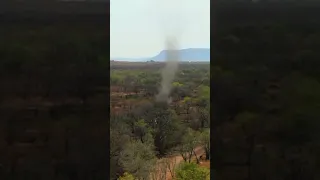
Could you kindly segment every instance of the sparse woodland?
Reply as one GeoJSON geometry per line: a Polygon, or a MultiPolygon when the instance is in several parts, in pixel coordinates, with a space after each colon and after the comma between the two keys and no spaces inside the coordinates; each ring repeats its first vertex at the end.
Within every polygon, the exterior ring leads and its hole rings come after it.
{"type": "Polygon", "coordinates": [[[110,143],[111,179],[125,179],[158,180],[175,179],[184,180],[188,179],[192,180],[209,179],[209,166],[200,166],[202,161],[209,164],[210,154],[210,129],[210,74],[209,63],[181,63],[177,72],[174,82],[172,82],[172,102],[168,105],[155,102],[155,97],[159,91],[161,79],[161,64],[154,62],[147,62],[143,63],[124,63],[111,69],[110,73],[111,95],[110,143]],[[192,177],[184,173],[190,171],[194,172],[192,177]],[[136,67],[130,70],[129,66],[136,67]]]}

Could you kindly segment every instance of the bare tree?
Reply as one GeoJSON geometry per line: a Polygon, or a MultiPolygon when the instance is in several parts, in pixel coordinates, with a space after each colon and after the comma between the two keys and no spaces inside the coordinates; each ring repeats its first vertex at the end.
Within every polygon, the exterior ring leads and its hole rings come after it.
{"type": "MultiPolygon", "coordinates": [[[[194,150],[199,143],[199,137],[200,137],[198,133],[197,133],[193,130],[189,128],[183,138],[183,142],[178,149],[181,155],[185,162],[191,162],[192,158],[192,155],[196,155],[194,150]]],[[[198,158],[197,159],[198,161],[198,158]]]]}

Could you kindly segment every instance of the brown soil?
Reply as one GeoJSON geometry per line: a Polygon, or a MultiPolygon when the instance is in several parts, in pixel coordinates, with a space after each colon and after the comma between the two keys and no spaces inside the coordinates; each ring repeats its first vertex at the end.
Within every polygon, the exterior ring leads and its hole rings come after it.
{"type": "MultiPolygon", "coordinates": [[[[163,159],[168,159],[171,164],[175,164],[176,167],[181,163],[183,162],[183,159],[181,155],[176,155],[172,156],[164,158],[163,159]]],[[[199,147],[195,148],[195,150],[197,157],[201,156],[201,155],[205,154],[205,152],[203,148],[204,147],[199,147]]],[[[172,180],[172,177],[169,169],[167,168],[166,176],[166,180],[172,180]]],[[[210,168],[210,162],[208,162],[210,161],[206,162],[207,165],[208,163],[210,168]]],[[[195,160],[195,157],[192,158],[195,160]]],[[[159,159],[159,161],[162,160],[162,159],[159,159]]],[[[201,159],[200,162],[201,164],[201,159]]],[[[160,173],[162,172],[157,172],[160,173]]]]}
{"type": "Polygon", "coordinates": [[[209,160],[207,161],[200,162],[200,166],[205,167],[209,169],[210,169],[210,161],[209,160]]]}

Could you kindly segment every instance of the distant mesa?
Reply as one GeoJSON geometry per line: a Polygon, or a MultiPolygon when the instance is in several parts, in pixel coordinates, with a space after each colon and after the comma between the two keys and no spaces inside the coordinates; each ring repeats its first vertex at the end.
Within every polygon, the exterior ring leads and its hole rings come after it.
{"type": "MultiPolygon", "coordinates": [[[[210,49],[206,48],[191,48],[187,49],[178,50],[179,52],[180,60],[183,61],[210,61],[210,49]]],[[[152,60],[157,61],[164,61],[166,60],[166,56],[168,52],[168,50],[163,50],[156,56],[151,58],[152,60]]]]}
{"type": "MultiPolygon", "coordinates": [[[[197,62],[206,61],[210,61],[210,48],[187,48],[189,49],[185,49],[177,50],[179,54],[180,58],[180,61],[199,61],[197,62]]],[[[123,61],[151,61],[149,60],[158,61],[164,61],[166,60],[166,56],[168,52],[168,50],[163,50],[157,55],[153,57],[145,58],[112,58],[112,60],[123,61]]]]}

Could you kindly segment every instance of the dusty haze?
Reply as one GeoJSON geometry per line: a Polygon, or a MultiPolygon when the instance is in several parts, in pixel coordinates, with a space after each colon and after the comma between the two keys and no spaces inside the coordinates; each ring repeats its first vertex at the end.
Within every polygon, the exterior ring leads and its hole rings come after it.
{"type": "Polygon", "coordinates": [[[162,75],[161,85],[159,89],[159,93],[156,96],[156,101],[163,103],[170,103],[171,99],[170,95],[172,88],[172,83],[175,77],[175,75],[178,69],[179,59],[180,61],[179,52],[180,46],[179,42],[182,35],[186,27],[187,21],[184,14],[188,11],[185,1],[179,0],[172,1],[166,0],[165,1],[155,0],[155,3],[152,9],[153,9],[159,24],[159,32],[162,32],[165,36],[165,40],[166,58],[166,64],[162,71],[162,75]],[[179,11],[176,9],[179,8],[179,11]]]}
{"type": "Polygon", "coordinates": [[[171,101],[170,95],[172,87],[172,83],[175,77],[176,72],[178,69],[179,58],[178,43],[176,38],[174,37],[167,37],[166,40],[166,48],[168,51],[167,50],[166,64],[163,70],[162,71],[162,77],[160,90],[156,97],[156,101],[159,102],[165,102],[170,103],[171,101]]]}

